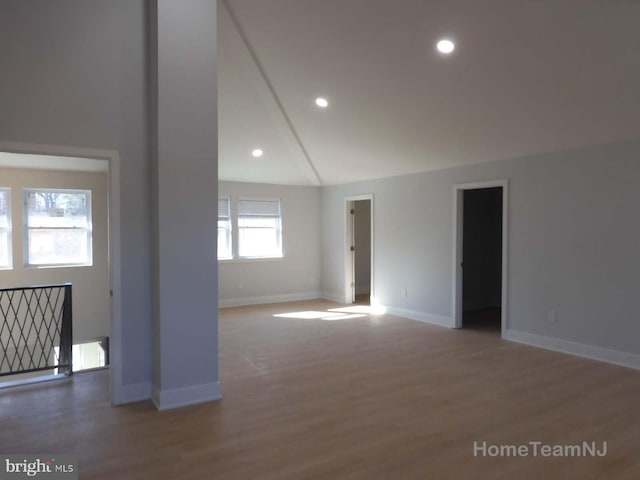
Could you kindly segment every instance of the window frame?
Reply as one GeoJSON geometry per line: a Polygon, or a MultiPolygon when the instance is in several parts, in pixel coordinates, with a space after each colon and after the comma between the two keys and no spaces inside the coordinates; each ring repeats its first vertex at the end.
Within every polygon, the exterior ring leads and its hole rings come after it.
{"type": "Polygon", "coordinates": [[[0,264],[0,270],[13,270],[13,250],[12,217],[13,213],[12,208],[12,202],[11,187],[0,187],[0,192],[6,193],[7,211],[7,227],[0,226],[0,232],[6,232],[7,238],[7,264],[0,264]]]}
{"type": "Polygon", "coordinates": [[[236,244],[237,248],[235,257],[233,258],[239,261],[253,261],[276,260],[284,259],[283,222],[283,214],[282,199],[274,197],[246,197],[238,197],[237,202],[236,213],[234,217],[237,225],[237,240],[236,244]],[[279,254],[275,255],[245,256],[240,255],[241,244],[240,246],[241,238],[240,232],[241,228],[239,225],[241,217],[246,215],[240,215],[240,203],[244,201],[267,202],[277,202],[279,211],[278,220],[278,225],[276,229],[277,238],[279,249],[279,254]]]}
{"type": "Polygon", "coordinates": [[[92,216],[92,191],[84,189],[44,188],[23,188],[23,226],[24,230],[23,245],[24,268],[53,268],[82,267],[93,266],[93,239],[92,216]],[[29,225],[29,210],[28,205],[29,197],[29,193],[51,193],[74,194],[83,194],[86,196],[87,212],[87,227],[34,227],[29,225]],[[44,263],[30,263],[29,252],[30,239],[29,232],[32,230],[53,230],[84,230],[87,234],[87,255],[86,262],[66,262],[44,263]]]}
{"type": "MultiPolygon", "coordinates": [[[[226,200],[227,205],[228,223],[228,227],[226,230],[226,235],[229,247],[229,257],[219,257],[219,250],[217,253],[217,257],[218,261],[228,261],[234,259],[233,232],[233,218],[231,204],[231,196],[218,196],[218,222],[220,222],[220,201],[226,200]]],[[[220,228],[219,223],[218,224],[218,228],[220,228]]]]}

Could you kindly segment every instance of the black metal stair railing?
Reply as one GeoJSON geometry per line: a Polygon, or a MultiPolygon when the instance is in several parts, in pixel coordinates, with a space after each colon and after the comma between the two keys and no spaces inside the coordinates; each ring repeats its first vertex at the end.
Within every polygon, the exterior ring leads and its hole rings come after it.
{"type": "Polygon", "coordinates": [[[33,372],[51,371],[68,376],[72,374],[72,284],[66,284],[0,289],[0,377],[33,372]]]}

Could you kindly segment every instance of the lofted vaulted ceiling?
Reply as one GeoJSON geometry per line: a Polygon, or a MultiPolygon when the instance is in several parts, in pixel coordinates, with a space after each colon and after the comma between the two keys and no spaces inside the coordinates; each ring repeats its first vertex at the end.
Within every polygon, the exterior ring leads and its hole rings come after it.
{"type": "Polygon", "coordinates": [[[640,138],[640,2],[631,0],[225,0],[219,2],[219,176],[221,180],[303,185],[331,185],[612,142],[640,138]],[[435,42],[445,37],[455,40],[457,50],[447,57],[435,51],[435,42]],[[327,109],[316,108],[313,100],[321,95],[331,102],[327,109]],[[254,148],[264,149],[264,155],[256,159],[250,155],[254,148]]]}

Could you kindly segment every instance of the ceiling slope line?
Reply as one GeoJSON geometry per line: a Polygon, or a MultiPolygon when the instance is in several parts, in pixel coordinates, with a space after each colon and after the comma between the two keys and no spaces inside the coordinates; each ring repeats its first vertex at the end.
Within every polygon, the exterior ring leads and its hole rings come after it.
{"type": "Polygon", "coordinates": [[[235,13],[229,4],[228,0],[220,0],[226,10],[234,26],[262,79],[272,97],[286,124],[302,153],[314,177],[316,186],[323,186],[324,184],[318,172],[312,159],[284,106],[272,83],[254,49],[250,42],[235,13]]]}

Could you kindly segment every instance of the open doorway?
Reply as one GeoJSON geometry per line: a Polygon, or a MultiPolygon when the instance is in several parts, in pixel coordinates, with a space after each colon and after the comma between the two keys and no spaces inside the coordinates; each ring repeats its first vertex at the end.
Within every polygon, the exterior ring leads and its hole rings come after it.
{"type": "Polygon", "coordinates": [[[4,362],[0,362],[0,388],[19,381],[30,382],[46,380],[62,371],[66,374],[108,366],[110,328],[108,198],[108,164],[106,160],[0,152],[0,201],[0,225],[4,232],[0,245],[0,252],[5,253],[0,276],[0,346],[5,354],[4,362]]]}
{"type": "MultiPolygon", "coordinates": [[[[123,403],[121,360],[120,272],[119,229],[120,218],[119,185],[119,155],[115,151],[41,145],[0,142],[0,167],[19,173],[15,184],[6,189],[14,198],[15,209],[11,212],[12,242],[12,263],[4,271],[4,282],[10,286],[36,283],[40,285],[65,282],[74,284],[73,370],[85,370],[110,364],[111,380],[111,401],[115,404],[123,403]],[[73,242],[51,243],[43,246],[58,245],[59,249],[39,251],[34,240],[27,246],[29,214],[38,217],[41,198],[54,200],[54,193],[59,193],[57,200],[69,200],[69,205],[49,205],[46,216],[61,222],[69,215],[82,216],[71,200],[81,194],[92,199],[86,205],[91,214],[87,218],[83,239],[90,238],[90,243],[80,242],[78,252],[86,254],[87,261],[58,259],[55,255],[72,255],[73,242]],[[26,278],[27,274],[42,274],[47,278],[37,279],[26,278]],[[42,171],[50,172],[41,179],[33,178],[42,171]],[[44,188],[44,197],[40,193],[40,187],[44,188]],[[88,279],[89,274],[97,278],[88,279]]],[[[10,178],[9,174],[1,176],[5,184],[10,178]]],[[[75,229],[71,234],[79,235],[75,229]]]]}
{"type": "Polygon", "coordinates": [[[506,211],[507,182],[487,182],[480,184],[462,185],[456,186],[456,217],[455,312],[456,327],[499,333],[503,333],[506,328],[506,254],[507,248],[506,211]]]}
{"type": "Polygon", "coordinates": [[[370,305],[373,292],[372,258],[373,232],[372,224],[373,196],[349,197],[346,202],[347,212],[347,268],[346,303],[365,305],[370,305]]]}

